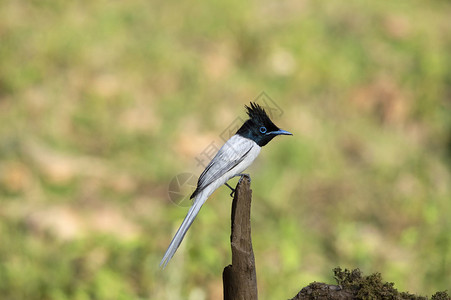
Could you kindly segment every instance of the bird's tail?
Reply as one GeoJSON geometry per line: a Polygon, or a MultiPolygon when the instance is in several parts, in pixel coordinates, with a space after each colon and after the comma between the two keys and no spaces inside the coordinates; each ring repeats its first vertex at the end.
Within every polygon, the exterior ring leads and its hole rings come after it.
{"type": "Polygon", "coordinates": [[[190,227],[200,210],[203,204],[204,204],[208,197],[205,193],[201,192],[202,193],[198,194],[193,204],[190,208],[187,215],[180,226],[167,249],[160,263],[160,268],[162,265],[163,269],[164,269],[173,256],[177,250],[183,239],[186,233],[190,227]]]}

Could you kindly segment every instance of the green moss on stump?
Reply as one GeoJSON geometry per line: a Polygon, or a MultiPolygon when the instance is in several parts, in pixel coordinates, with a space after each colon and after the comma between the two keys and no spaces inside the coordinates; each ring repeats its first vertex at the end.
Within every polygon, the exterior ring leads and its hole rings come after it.
{"type": "MultiPolygon", "coordinates": [[[[399,292],[394,288],[394,284],[389,282],[384,282],[380,273],[375,273],[364,277],[359,269],[355,269],[351,271],[346,269],[344,270],[338,267],[333,270],[337,285],[331,285],[315,282],[302,289],[292,300],[311,299],[322,300],[320,299],[335,300],[346,300],[350,299],[373,300],[381,299],[406,300],[428,300],[428,297],[414,295],[407,292],[399,292]]],[[[451,298],[446,291],[434,293],[430,300],[451,300],[451,298]]]]}

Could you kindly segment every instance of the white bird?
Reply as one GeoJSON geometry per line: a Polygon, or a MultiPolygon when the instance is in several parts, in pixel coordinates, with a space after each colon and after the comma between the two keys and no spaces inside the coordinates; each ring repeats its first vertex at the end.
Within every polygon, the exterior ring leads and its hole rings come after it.
{"type": "Polygon", "coordinates": [[[251,102],[249,107],[245,105],[249,118],[240,128],[221,148],[202,173],[199,178],[196,189],[190,197],[195,199],[186,216],[167,249],[160,263],[164,269],[175,253],[182,241],[186,233],[205,202],[208,198],[216,189],[224,184],[228,186],[227,181],[233,177],[241,175],[244,170],[251,165],[260,152],[261,148],[273,139],[276,135],[293,135],[289,132],[278,128],[270,119],[263,108],[256,104],[251,102]]]}

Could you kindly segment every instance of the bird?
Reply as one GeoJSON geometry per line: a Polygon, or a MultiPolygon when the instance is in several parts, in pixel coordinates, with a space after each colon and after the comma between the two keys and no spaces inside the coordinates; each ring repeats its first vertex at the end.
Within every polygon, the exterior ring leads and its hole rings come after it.
{"type": "Polygon", "coordinates": [[[241,176],[241,180],[245,174],[241,173],[252,164],[260,152],[262,147],[266,145],[275,137],[279,135],[293,135],[293,134],[278,127],[271,121],[264,108],[254,102],[250,102],[250,106],[244,105],[249,117],[244,123],[230,139],[226,141],[206,167],[199,177],[196,188],[190,198],[194,200],[186,216],[169,245],[161,261],[159,266],[164,269],[175,253],[180,245],[185,235],[205,202],[214,191],[224,184],[233,190],[231,195],[235,192],[227,183],[228,180],[237,176],[241,176]]]}

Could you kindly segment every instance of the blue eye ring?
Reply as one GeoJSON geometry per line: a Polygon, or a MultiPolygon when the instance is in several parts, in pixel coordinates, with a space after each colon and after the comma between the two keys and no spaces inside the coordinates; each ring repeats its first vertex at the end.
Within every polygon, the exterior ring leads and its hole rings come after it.
{"type": "Polygon", "coordinates": [[[262,126],[263,127],[260,127],[259,131],[261,132],[259,133],[265,134],[267,131],[266,127],[262,126]]]}

